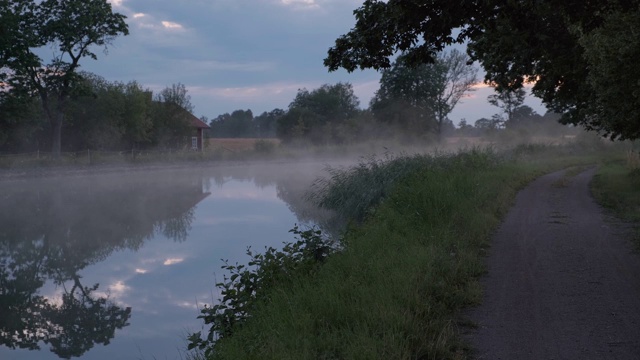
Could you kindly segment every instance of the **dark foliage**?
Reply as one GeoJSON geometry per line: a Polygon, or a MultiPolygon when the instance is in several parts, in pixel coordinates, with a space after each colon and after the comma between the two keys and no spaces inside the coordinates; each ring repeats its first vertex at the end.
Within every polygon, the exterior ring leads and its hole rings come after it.
{"type": "Polygon", "coordinates": [[[498,90],[521,88],[525,82],[534,82],[532,93],[541,99],[550,110],[563,115],[561,121],[566,124],[578,124],[614,139],[636,138],[640,137],[640,93],[637,88],[640,75],[634,65],[640,51],[637,32],[640,27],[640,1],[609,0],[592,2],[551,0],[539,1],[514,1],[480,0],[456,2],[441,0],[430,1],[380,0],[368,0],[354,12],[356,23],[351,31],[337,39],[324,62],[331,71],[342,67],[350,71],[360,68],[384,69],[391,66],[391,57],[399,51],[406,53],[408,62],[416,65],[435,62],[437,53],[449,45],[467,43],[469,56],[480,62],[486,73],[485,80],[496,85],[498,90]]]}

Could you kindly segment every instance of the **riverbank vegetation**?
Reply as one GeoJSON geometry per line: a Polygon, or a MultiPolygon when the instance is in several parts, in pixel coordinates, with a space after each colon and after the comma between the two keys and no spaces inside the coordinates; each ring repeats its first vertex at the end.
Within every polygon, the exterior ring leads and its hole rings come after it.
{"type": "MultiPolygon", "coordinates": [[[[511,204],[517,191],[531,180],[546,172],[572,166],[598,163],[612,152],[606,147],[575,144],[571,146],[522,145],[509,151],[478,149],[451,154],[391,156],[381,159],[366,159],[352,169],[332,169],[328,178],[316,183],[313,196],[320,204],[351,220],[337,252],[322,258],[322,264],[303,271],[287,271],[280,273],[287,281],[272,282],[260,289],[261,296],[254,298],[250,314],[231,326],[219,341],[214,330],[205,341],[193,336],[191,346],[200,346],[213,359],[331,359],[335,358],[390,359],[462,359],[468,350],[460,336],[461,328],[467,325],[459,310],[480,302],[481,290],[478,279],[484,272],[483,259],[490,236],[511,204]]],[[[238,284],[261,273],[259,267],[229,280],[238,284]]],[[[250,289],[238,286],[232,296],[239,297],[256,295],[250,289]]],[[[216,315],[212,308],[204,308],[203,315],[216,315]]]]}
{"type": "Polygon", "coordinates": [[[614,161],[607,162],[600,167],[592,182],[591,190],[593,195],[601,205],[613,211],[616,217],[629,223],[634,232],[634,238],[637,249],[640,249],[640,158],[637,151],[628,150],[625,157],[621,156],[614,161]]]}

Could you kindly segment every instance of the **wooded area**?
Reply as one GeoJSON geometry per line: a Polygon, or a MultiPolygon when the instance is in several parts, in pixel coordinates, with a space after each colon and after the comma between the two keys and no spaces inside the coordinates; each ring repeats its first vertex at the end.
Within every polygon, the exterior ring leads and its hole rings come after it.
{"type": "Polygon", "coordinates": [[[434,63],[441,51],[452,44],[466,44],[471,59],[480,63],[485,72],[485,82],[494,85],[498,91],[521,89],[525,83],[533,84],[532,93],[543,101],[547,108],[562,115],[561,121],[566,124],[580,125],[613,139],[635,139],[640,137],[640,95],[639,87],[640,71],[635,63],[640,55],[640,0],[614,0],[589,2],[556,0],[534,1],[511,1],[483,0],[456,2],[444,0],[428,1],[368,0],[354,12],[356,23],[352,30],[337,39],[324,62],[331,71],[341,68],[351,71],[368,68],[381,69],[389,68],[395,54],[402,51],[410,64],[434,63]]]}
{"type": "MultiPolygon", "coordinates": [[[[418,2],[368,0],[355,11],[356,25],[349,33],[339,38],[324,61],[329,70],[365,68],[381,70],[380,88],[367,106],[362,106],[350,83],[325,84],[316,89],[300,89],[286,109],[274,109],[256,116],[248,109],[201,119],[212,127],[204,134],[209,137],[278,137],[284,144],[301,143],[318,145],[355,142],[381,138],[424,142],[441,141],[444,136],[452,134],[477,134],[517,129],[526,136],[538,125],[558,131],[549,119],[559,119],[562,123],[582,126],[614,139],[634,139],[640,136],[638,72],[633,63],[640,51],[638,37],[633,35],[640,29],[639,1],[610,1],[593,4],[554,1],[505,3],[488,0],[452,4],[446,1],[418,2]],[[478,84],[476,60],[485,71],[485,82],[497,89],[487,100],[500,110],[490,119],[462,120],[457,130],[448,115],[478,84]],[[526,83],[532,83],[532,94],[542,99],[552,112],[538,115],[523,103],[526,83]],[[467,54],[447,47],[467,42],[467,54]]],[[[133,80],[127,83],[111,82],[97,75],[78,71],[81,59],[97,59],[94,47],[107,48],[117,36],[129,34],[124,15],[113,12],[107,0],[27,1],[0,0],[0,69],[0,152],[20,152],[50,149],[55,157],[60,151],[150,149],[179,149],[188,147],[191,128],[183,113],[194,111],[184,84],[175,84],[155,94],[133,80]],[[52,45],[55,56],[48,62],[41,59],[34,50],[52,45]]]]}

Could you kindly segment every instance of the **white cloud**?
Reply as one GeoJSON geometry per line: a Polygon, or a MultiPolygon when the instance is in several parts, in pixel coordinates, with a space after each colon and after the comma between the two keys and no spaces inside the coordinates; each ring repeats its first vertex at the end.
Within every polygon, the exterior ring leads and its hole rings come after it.
{"type": "Polygon", "coordinates": [[[109,1],[112,5],[114,7],[122,7],[123,0],[109,0],[109,1]]]}
{"type": "Polygon", "coordinates": [[[321,6],[315,2],[317,1],[313,0],[280,0],[280,4],[287,6],[291,6],[297,9],[315,9],[320,7],[321,6]]]}
{"type": "Polygon", "coordinates": [[[181,30],[185,28],[182,25],[175,22],[167,21],[161,21],[162,26],[167,29],[176,30],[181,30]]]}
{"type": "Polygon", "coordinates": [[[64,291],[62,287],[57,287],[54,292],[48,295],[43,296],[49,303],[53,305],[60,306],[63,304],[62,299],[63,293],[64,291]]]}
{"type": "Polygon", "coordinates": [[[131,35],[122,41],[133,41],[137,44],[132,50],[139,54],[148,54],[149,49],[169,48],[173,49],[178,48],[191,48],[196,45],[198,40],[195,36],[191,27],[174,21],[162,20],[147,12],[130,12],[128,22],[131,35]]]}
{"type": "Polygon", "coordinates": [[[99,289],[93,293],[96,296],[108,298],[112,301],[114,301],[122,306],[128,306],[125,298],[128,293],[130,293],[131,287],[125,284],[124,280],[118,280],[113,282],[104,290],[99,289]]]}
{"type": "Polygon", "coordinates": [[[281,3],[285,5],[296,5],[317,6],[315,0],[281,0],[281,3]]]}
{"type": "Polygon", "coordinates": [[[184,258],[168,258],[163,262],[163,266],[164,265],[168,266],[180,263],[184,261],[184,258]]]}
{"type": "Polygon", "coordinates": [[[478,89],[489,88],[492,86],[484,82],[478,82],[472,85],[473,90],[474,89],[478,89]]]}
{"type": "Polygon", "coordinates": [[[110,285],[109,285],[108,289],[110,295],[115,296],[115,298],[120,298],[127,292],[131,289],[130,287],[126,285],[123,281],[119,280],[114,283],[110,285]]]}
{"type": "Polygon", "coordinates": [[[174,304],[177,306],[181,308],[190,309],[199,310],[198,304],[194,302],[184,301],[178,301],[174,304]]]}
{"type": "Polygon", "coordinates": [[[135,271],[135,273],[142,274],[144,274],[148,272],[148,270],[139,268],[136,268],[135,271]]]}

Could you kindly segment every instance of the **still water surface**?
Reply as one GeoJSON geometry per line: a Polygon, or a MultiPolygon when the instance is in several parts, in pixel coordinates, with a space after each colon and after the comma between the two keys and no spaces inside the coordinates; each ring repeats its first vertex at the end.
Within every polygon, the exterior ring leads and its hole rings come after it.
{"type": "Polygon", "coordinates": [[[75,357],[83,359],[183,359],[186,333],[202,330],[198,309],[219,296],[213,282],[222,278],[221,259],[246,263],[246,248],[261,249],[293,240],[288,231],[295,224],[311,224],[320,220],[312,205],[303,200],[303,195],[315,177],[322,174],[323,163],[289,165],[232,166],[203,169],[157,170],[15,181],[2,184],[0,192],[0,359],[53,359],[75,357]]]}

